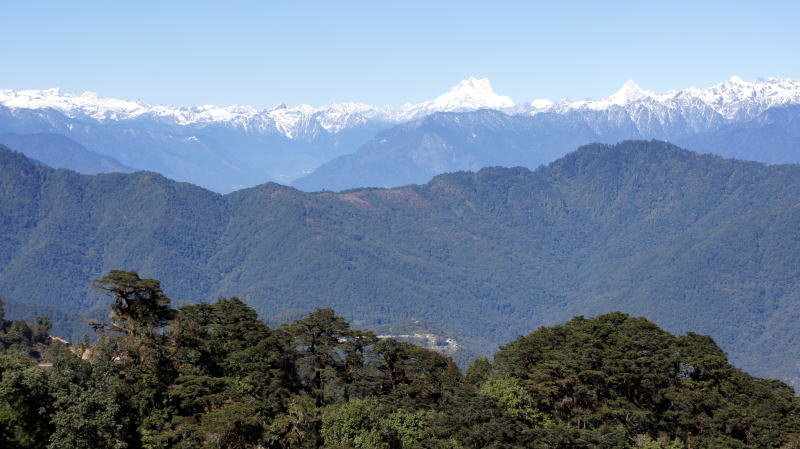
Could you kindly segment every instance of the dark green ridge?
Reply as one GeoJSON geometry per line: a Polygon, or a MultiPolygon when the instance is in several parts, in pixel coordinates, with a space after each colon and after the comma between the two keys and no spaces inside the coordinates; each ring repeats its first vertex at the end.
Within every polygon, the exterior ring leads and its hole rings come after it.
{"type": "Polygon", "coordinates": [[[629,141],[614,145],[588,145],[536,171],[519,168],[495,168],[441,175],[426,184],[398,188],[309,193],[270,183],[222,196],[189,184],[174,182],[154,173],[84,175],[42,167],[9,150],[0,151],[0,290],[5,297],[83,314],[102,304],[89,282],[111,269],[129,269],[163,281],[164,290],[176,301],[198,301],[236,294],[266,317],[330,306],[361,328],[414,319],[428,320],[449,334],[459,336],[467,347],[489,354],[495,347],[537,326],[557,323],[579,314],[589,316],[617,310],[650,318],[671,332],[694,331],[712,335],[739,366],[756,375],[796,380],[800,355],[800,286],[800,166],[759,164],[696,154],[659,141],[629,141]]]}

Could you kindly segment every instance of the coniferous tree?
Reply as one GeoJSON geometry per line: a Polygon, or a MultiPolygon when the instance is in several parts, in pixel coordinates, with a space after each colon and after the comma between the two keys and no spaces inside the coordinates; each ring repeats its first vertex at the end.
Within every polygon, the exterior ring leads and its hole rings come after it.
{"type": "Polygon", "coordinates": [[[111,325],[113,329],[125,333],[136,333],[165,326],[174,316],[174,310],[169,307],[170,301],[161,288],[160,281],[153,279],[139,277],[138,273],[132,271],[112,270],[104,277],[94,282],[95,287],[112,297],[114,301],[111,305],[111,325]]]}

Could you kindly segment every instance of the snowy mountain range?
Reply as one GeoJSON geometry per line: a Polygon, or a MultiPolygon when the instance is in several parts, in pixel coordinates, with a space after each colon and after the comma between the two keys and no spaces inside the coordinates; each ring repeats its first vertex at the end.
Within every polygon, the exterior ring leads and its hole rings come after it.
{"type": "MultiPolygon", "coordinates": [[[[94,93],[68,94],[57,89],[37,90],[0,90],[0,133],[47,133],[64,135],[92,152],[109,157],[128,167],[156,171],[178,180],[187,181],[224,192],[272,180],[287,183],[305,175],[335,158],[355,153],[381,131],[439,113],[467,113],[489,108],[510,116],[534,117],[554,114],[592,128],[598,137],[678,139],[754,119],[772,107],[800,103],[800,82],[789,79],[770,78],[748,82],[733,76],[727,81],[708,88],[688,88],[660,94],[640,88],[633,80],[625,83],[620,90],[600,100],[573,101],[538,99],[520,104],[494,91],[488,79],[468,78],[434,100],[398,106],[375,106],[359,103],[339,103],[318,107],[304,105],[258,110],[250,106],[237,105],[169,106],[102,97],[94,93]]],[[[441,168],[455,168],[440,163],[441,168]]]]}
{"type": "Polygon", "coordinates": [[[292,185],[303,190],[341,190],[366,186],[393,187],[413,183],[422,183],[441,173],[465,170],[474,171],[489,166],[522,166],[532,168],[551,162],[583,144],[591,142],[613,143],[628,139],[662,139],[685,145],[693,150],[770,163],[800,162],[800,141],[796,138],[800,123],[782,118],[797,116],[795,110],[777,111],[800,103],[800,82],[784,79],[772,79],[747,82],[735,78],[707,89],[692,88],[660,94],[642,89],[630,80],[619,91],[601,100],[580,102],[539,100],[495,111],[484,110],[456,113],[436,113],[403,124],[379,134],[355,152],[332,159],[305,176],[293,181],[292,185]],[[749,138],[740,134],[745,128],[749,138]]]}
{"type": "Polygon", "coordinates": [[[99,97],[95,92],[85,92],[79,95],[63,93],[57,88],[42,90],[0,90],[0,105],[13,109],[26,109],[33,110],[54,109],[73,119],[89,119],[99,122],[143,120],[150,120],[168,125],[199,126],[214,124],[224,124],[250,131],[265,132],[276,131],[289,138],[302,138],[310,123],[317,123],[326,131],[334,133],[371,121],[398,123],[422,117],[434,112],[453,111],[466,111],[486,108],[511,111],[514,107],[513,100],[494,92],[488,79],[469,78],[461,82],[446,93],[433,100],[417,104],[408,103],[398,107],[378,107],[360,103],[336,103],[321,107],[302,105],[291,107],[280,105],[272,109],[260,111],[250,106],[238,105],[209,105],[186,107],[151,105],[136,101],[99,97]]]}
{"type": "Polygon", "coordinates": [[[151,105],[137,101],[100,97],[95,92],[85,92],[79,95],[63,93],[57,88],[42,90],[0,90],[0,105],[13,109],[55,109],[71,118],[90,119],[100,122],[123,121],[147,119],[171,125],[192,125],[225,124],[249,130],[262,131],[276,130],[290,138],[299,138],[309,122],[318,122],[326,131],[337,132],[371,120],[393,123],[399,123],[423,117],[435,112],[459,112],[483,109],[492,109],[514,114],[553,112],[561,113],[584,110],[604,110],[635,105],[676,109],[700,108],[706,106],[728,119],[750,119],[772,106],[800,103],[800,81],[776,78],[760,79],[750,83],[735,76],[728,81],[708,88],[692,87],[660,94],[640,88],[633,80],[629,80],[616,92],[600,100],[575,101],[539,99],[517,105],[511,98],[497,94],[487,78],[477,79],[471,77],[460,82],[449,91],[432,100],[417,104],[407,103],[398,107],[369,105],[361,103],[336,103],[320,107],[301,105],[290,107],[284,105],[261,111],[247,105],[229,105],[177,106],[151,105]]]}
{"type": "Polygon", "coordinates": [[[753,82],[747,82],[733,75],[728,81],[706,88],[691,87],[681,90],[675,90],[662,94],[658,94],[640,87],[632,80],[627,81],[618,91],[603,99],[572,102],[562,101],[555,103],[548,100],[536,100],[526,105],[526,112],[564,112],[578,110],[607,110],[616,107],[629,107],[635,104],[666,107],[674,109],[689,108],[697,108],[701,103],[728,119],[742,119],[751,118],[769,108],[774,106],[800,103],[800,81],[777,78],[759,79],[753,82]]]}

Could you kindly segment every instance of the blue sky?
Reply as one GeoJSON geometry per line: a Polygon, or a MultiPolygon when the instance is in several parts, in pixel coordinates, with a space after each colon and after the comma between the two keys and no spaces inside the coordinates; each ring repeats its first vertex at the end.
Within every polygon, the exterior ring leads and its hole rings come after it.
{"type": "Polygon", "coordinates": [[[712,85],[737,75],[747,80],[772,76],[800,78],[800,2],[754,2],[672,1],[668,2],[486,1],[271,1],[54,1],[12,1],[0,3],[0,58],[0,87],[17,89],[59,87],[68,92],[96,91],[100,95],[171,104],[241,103],[267,108],[279,103],[320,105],[338,100],[394,105],[433,98],[467,76],[489,77],[497,91],[519,102],[539,98],[598,98],[613,92],[629,78],[652,90],[712,85]]]}

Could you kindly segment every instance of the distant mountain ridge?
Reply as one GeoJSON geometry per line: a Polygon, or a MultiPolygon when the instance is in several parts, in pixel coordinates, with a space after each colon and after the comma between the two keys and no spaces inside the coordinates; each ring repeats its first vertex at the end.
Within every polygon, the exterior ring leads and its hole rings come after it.
{"type": "MultiPolygon", "coordinates": [[[[307,191],[338,190],[362,187],[390,187],[426,182],[437,174],[460,170],[474,170],[493,165],[535,167],[552,161],[580,145],[590,142],[612,143],[628,139],[661,139],[676,142],[694,150],[771,163],[800,162],[800,147],[795,139],[785,139],[785,133],[774,136],[764,135],[770,129],[762,127],[761,139],[735,144],[726,139],[712,137],[718,132],[737,133],[745,132],[774,110],[790,108],[800,103],[800,82],[786,79],[770,79],[748,83],[734,76],[730,81],[705,89],[692,88],[660,94],[644,90],[630,80],[617,92],[599,101],[557,102],[541,100],[503,111],[484,111],[432,114],[380,133],[354,153],[337,157],[319,167],[315,171],[292,182],[293,186],[307,191]]],[[[784,130],[789,133],[800,134],[800,121],[784,122],[784,130]]]]}
{"type": "Polygon", "coordinates": [[[113,158],[96,153],[87,149],[63,135],[57,134],[18,134],[9,133],[0,135],[0,143],[54,168],[65,168],[85,174],[93,174],[113,172],[119,172],[128,173],[134,170],[117,161],[113,158]]]}
{"type": "Polygon", "coordinates": [[[355,153],[338,157],[324,164],[308,175],[294,181],[293,186],[305,191],[331,190],[336,191],[361,187],[394,187],[415,183],[421,184],[440,174],[455,171],[476,171],[488,166],[535,167],[555,159],[571,150],[590,141],[617,141],[629,136],[623,132],[604,133],[603,138],[588,122],[553,113],[543,113],[532,116],[507,114],[492,109],[466,113],[436,113],[379,133],[355,153]]]}
{"type": "Polygon", "coordinates": [[[635,112],[621,107],[613,111],[583,110],[564,113],[544,112],[533,115],[510,115],[491,110],[460,113],[436,113],[382,132],[354,153],[338,157],[322,165],[310,174],[294,181],[292,185],[305,191],[342,190],[367,186],[390,187],[426,182],[438,174],[461,170],[475,170],[496,165],[509,167],[520,166],[534,168],[552,161],[587,142],[613,142],[654,137],[669,140],[694,151],[769,163],[800,163],[800,105],[775,106],[749,120],[729,122],[716,112],[711,112],[701,125],[691,123],[692,117],[676,115],[667,122],[644,120],[645,115],[634,116],[635,112]]]}
{"type": "Polygon", "coordinates": [[[87,92],[80,95],[64,94],[58,89],[36,90],[0,90],[0,104],[11,109],[45,110],[54,109],[72,118],[105,122],[121,122],[139,120],[150,120],[168,125],[199,126],[222,124],[252,132],[279,133],[290,139],[300,139],[315,133],[315,125],[328,132],[334,133],[372,121],[398,123],[427,115],[434,112],[475,110],[487,108],[496,109],[510,109],[515,106],[511,99],[494,92],[488,79],[469,78],[460,82],[449,91],[435,99],[417,104],[408,103],[398,107],[380,107],[359,103],[336,103],[321,107],[302,105],[291,107],[282,104],[272,109],[258,110],[250,106],[236,105],[227,106],[209,105],[190,107],[178,107],[146,104],[141,102],[99,97],[95,93],[87,92]]]}
{"type": "MultiPolygon", "coordinates": [[[[358,103],[340,103],[319,107],[303,105],[260,110],[242,105],[179,107],[100,97],[92,92],[79,95],[62,93],[58,90],[0,90],[0,133],[53,133],[65,135],[91,151],[113,158],[128,167],[159,172],[173,179],[190,182],[220,192],[228,192],[272,180],[287,184],[308,175],[328,162],[341,167],[338,157],[359,158],[365,146],[374,147],[373,137],[381,131],[441,113],[471,113],[486,109],[533,119],[540,115],[556,115],[579,126],[586,125],[595,130],[581,144],[596,141],[614,142],[632,138],[656,138],[676,141],[687,136],[715,131],[731,124],[754,119],[769,108],[800,103],[800,81],[774,78],[749,82],[733,77],[729,81],[707,88],[691,88],[659,94],[641,88],[631,80],[615,93],[601,100],[573,101],[537,100],[519,103],[494,91],[488,79],[468,78],[434,100],[398,106],[374,106],[358,103]]],[[[353,173],[353,179],[341,179],[328,183],[332,167],[322,168],[322,174],[313,174],[296,184],[312,190],[366,186],[385,186],[427,181],[431,175],[468,167],[459,161],[449,164],[436,164],[411,169],[401,166],[393,173],[375,172],[377,178],[398,178],[394,184],[362,184],[368,177],[353,167],[340,168],[343,174],[353,173]]],[[[495,151],[499,158],[477,158],[471,168],[503,164],[503,160],[521,160],[495,151]]],[[[554,159],[532,154],[521,159],[531,168],[554,159]]],[[[555,157],[561,156],[576,145],[570,135],[563,137],[555,157]]],[[[532,137],[549,136],[548,141],[555,141],[557,129],[544,131],[532,137]]],[[[423,147],[409,147],[404,151],[422,153],[423,147]]],[[[459,160],[475,158],[461,154],[454,156],[459,160]]]]}
{"type": "Polygon", "coordinates": [[[367,328],[412,319],[429,321],[470,348],[487,353],[498,344],[538,326],[560,322],[577,314],[593,315],[615,310],[646,316],[675,332],[690,330],[713,335],[739,365],[756,374],[797,380],[800,355],[800,291],[796,282],[800,275],[800,165],[763,165],[693,153],[662,142],[634,141],[612,146],[588,145],[535,171],[519,168],[492,168],[437,176],[426,185],[310,194],[272,183],[221,195],[149,172],[87,176],[41,166],[12,151],[0,149],[0,293],[12,299],[84,313],[103,303],[90,288],[90,281],[111,269],[125,268],[162,280],[166,292],[179,302],[238,295],[267,317],[327,306],[367,328]]]}
{"type": "Polygon", "coordinates": [[[446,93],[432,100],[416,104],[407,103],[399,107],[375,106],[359,103],[336,103],[321,107],[302,105],[291,107],[281,105],[272,109],[258,110],[250,106],[238,105],[207,105],[190,107],[155,105],[134,101],[100,97],[91,91],[78,95],[63,93],[58,89],[36,90],[0,90],[0,104],[10,109],[57,110],[72,118],[92,119],[100,122],[142,120],[147,119],[173,125],[205,125],[222,123],[252,131],[266,132],[277,131],[289,138],[301,138],[310,130],[309,123],[317,123],[325,130],[334,133],[372,120],[389,123],[399,123],[423,117],[435,112],[459,112],[483,109],[492,109],[514,114],[534,114],[544,112],[562,113],[584,110],[604,110],[633,105],[644,106],[664,117],[668,113],[659,107],[676,110],[709,108],[727,119],[750,119],[773,106],[800,103],[800,81],[778,78],[760,79],[749,83],[735,76],[728,81],[706,88],[693,87],[659,94],[641,88],[631,79],[616,92],[603,99],[578,101],[537,99],[526,103],[516,104],[509,97],[496,94],[488,79],[467,78],[446,93]]]}
{"type": "Polygon", "coordinates": [[[697,134],[678,139],[676,143],[696,151],[720,154],[729,157],[754,160],[773,164],[790,163],[800,163],[800,105],[785,105],[771,108],[751,120],[729,124],[717,130],[697,134]]]}
{"type": "Polygon", "coordinates": [[[220,192],[227,192],[273,180],[287,183],[339,155],[352,152],[377,132],[394,124],[438,110],[472,110],[485,107],[501,107],[511,105],[510,99],[494,94],[487,80],[468,79],[434,100],[398,108],[376,107],[354,103],[333,104],[320,109],[305,105],[291,108],[282,105],[270,110],[259,111],[247,106],[210,106],[188,107],[153,106],[139,102],[99,97],[92,92],[79,95],[63,94],[57,89],[38,91],[0,90],[0,133],[55,133],[67,136],[94,152],[110,156],[135,169],[156,171],[174,179],[191,182],[220,192]]]}

